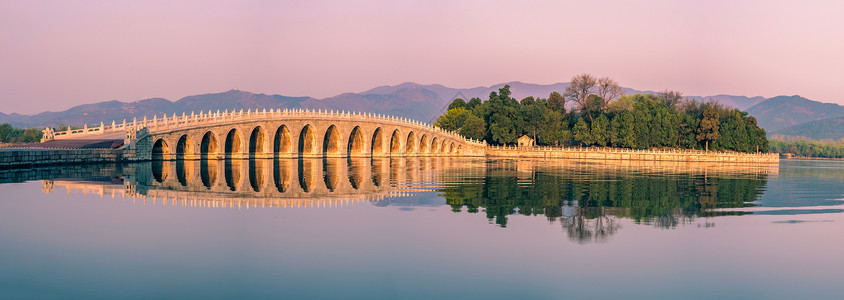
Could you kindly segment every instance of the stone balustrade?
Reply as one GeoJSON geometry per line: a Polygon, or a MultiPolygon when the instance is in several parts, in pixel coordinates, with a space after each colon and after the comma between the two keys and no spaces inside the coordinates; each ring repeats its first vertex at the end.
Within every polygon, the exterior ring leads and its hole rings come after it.
{"type": "Polygon", "coordinates": [[[165,114],[161,117],[155,115],[151,118],[145,117],[140,120],[136,118],[129,122],[125,120],[120,123],[112,121],[110,126],[101,123],[99,127],[93,127],[89,128],[87,124],[81,129],[58,131],[50,133],[45,132],[45,140],[79,138],[83,138],[114,133],[124,133],[128,130],[135,130],[145,127],[153,134],[159,132],[181,130],[205,126],[221,125],[230,123],[271,120],[287,118],[304,118],[318,120],[376,121],[387,124],[391,124],[437,132],[476,146],[485,146],[484,142],[466,138],[453,131],[444,130],[438,127],[425,123],[405,118],[380,114],[347,111],[296,109],[242,110],[195,112],[169,115],[165,114]]]}

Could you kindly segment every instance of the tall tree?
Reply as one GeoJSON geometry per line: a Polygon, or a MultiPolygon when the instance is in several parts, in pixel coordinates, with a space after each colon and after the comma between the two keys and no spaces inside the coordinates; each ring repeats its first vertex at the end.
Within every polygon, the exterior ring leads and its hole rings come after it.
{"type": "Polygon", "coordinates": [[[597,145],[602,147],[607,145],[609,141],[609,125],[610,127],[609,121],[606,116],[602,114],[596,118],[594,122],[591,127],[591,140],[597,145]]]}
{"type": "Polygon", "coordinates": [[[550,94],[548,100],[548,107],[552,110],[560,112],[565,113],[565,109],[566,99],[559,93],[555,91],[550,94]]]}
{"type": "Polygon", "coordinates": [[[530,135],[536,142],[537,138],[537,135],[547,121],[547,108],[542,105],[535,104],[529,104],[525,105],[524,99],[520,108],[520,121],[519,125],[524,132],[524,133],[530,135]]]}
{"type": "Polygon", "coordinates": [[[605,111],[609,103],[617,99],[624,94],[622,87],[615,81],[608,77],[604,77],[597,80],[597,88],[596,95],[600,97],[603,101],[601,104],[601,112],[605,111]]]}
{"type": "Polygon", "coordinates": [[[574,139],[578,141],[583,145],[590,145],[594,143],[592,137],[591,131],[589,126],[583,118],[579,118],[573,129],[574,139]]]}
{"type": "Polygon", "coordinates": [[[697,131],[697,140],[705,142],[705,148],[707,152],[708,150],[709,142],[718,140],[719,134],[719,116],[714,106],[706,104],[703,110],[702,117],[699,125],[697,131]]]}
{"type": "Polygon", "coordinates": [[[589,104],[587,102],[588,96],[592,93],[592,89],[596,86],[597,82],[596,78],[589,74],[580,74],[573,77],[570,84],[566,89],[563,95],[566,100],[575,102],[578,106],[578,109],[582,111],[587,109],[589,104]]]}
{"type": "Polygon", "coordinates": [[[664,90],[657,93],[657,98],[661,100],[668,107],[672,109],[676,110],[678,104],[683,97],[682,93],[678,91],[668,90],[664,90]]]}
{"type": "Polygon", "coordinates": [[[448,110],[459,108],[466,108],[467,106],[467,104],[464,99],[459,98],[455,98],[450,104],[449,103],[448,110]]]}
{"type": "Polygon", "coordinates": [[[472,114],[468,114],[464,122],[462,127],[460,128],[459,133],[464,136],[472,139],[479,140],[483,139],[486,131],[486,125],[482,118],[476,116],[472,114]]]}

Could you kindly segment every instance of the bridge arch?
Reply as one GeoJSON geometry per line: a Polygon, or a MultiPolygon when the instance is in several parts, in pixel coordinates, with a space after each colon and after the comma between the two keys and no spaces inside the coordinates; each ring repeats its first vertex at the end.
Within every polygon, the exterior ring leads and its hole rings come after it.
{"type": "Polygon", "coordinates": [[[261,192],[264,188],[266,181],[265,175],[265,171],[267,160],[259,160],[253,159],[249,161],[249,167],[248,174],[251,187],[254,192],[261,192]]]}
{"type": "Polygon", "coordinates": [[[215,135],[212,131],[207,131],[203,136],[200,147],[200,152],[201,158],[206,159],[210,158],[216,160],[218,152],[218,144],[217,139],[215,135]]]}
{"type": "Polygon", "coordinates": [[[241,185],[241,173],[242,169],[241,166],[242,160],[225,160],[224,164],[225,180],[228,187],[231,191],[238,191],[241,185]]]}
{"type": "Polygon", "coordinates": [[[341,152],[340,144],[341,142],[340,135],[335,125],[331,125],[326,131],[324,136],[323,145],[323,154],[326,156],[341,156],[340,150],[341,152]]]}
{"type": "Polygon", "coordinates": [[[421,138],[420,139],[419,148],[420,146],[419,153],[420,153],[426,154],[424,153],[429,153],[429,149],[428,138],[426,134],[423,134],[421,138]]]}
{"type": "Polygon", "coordinates": [[[281,125],[276,131],[274,141],[274,146],[273,151],[275,155],[280,156],[280,154],[292,154],[292,142],[289,128],[285,125],[281,125]]]}
{"type": "Polygon", "coordinates": [[[431,147],[431,153],[440,153],[440,143],[438,137],[437,138],[436,136],[432,138],[431,147]]]}
{"type": "Polygon", "coordinates": [[[443,148],[442,153],[445,154],[450,154],[451,152],[451,148],[452,144],[448,143],[448,141],[443,141],[443,148]]]}
{"type": "Polygon", "coordinates": [[[461,155],[462,153],[462,145],[458,145],[456,151],[454,152],[458,155],[461,155]]]}
{"type": "Polygon", "coordinates": [[[316,138],[315,129],[309,124],[304,126],[299,135],[298,146],[298,152],[300,155],[312,155],[316,154],[317,149],[316,144],[316,138]]]}
{"type": "Polygon", "coordinates": [[[194,153],[195,153],[194,148],[194,143],[188,134],[183,134],[179,139],[177,143],[176,154],[176,158],[180,160],[189,159],[193,159],[194,153]]]}
{"type": "Polygon", "coordinates": [[[291,181],[291,174],[290,176],[292,160],[288,159],[276,159],[274,162],[274,182],[276,187],[278,191],[282,193],[287,191],[290,185],[291,181]]]}
{"type": "Polygon", "coordinates": [[[349,138],[347,148],[347,152],[349,156],[357,156],[361,155],[365,153],[364,144],[365,146],[365,140],[364,135],[360,126],[355,126],[351,132],[349,138]]]}
{"type": "Polygon", "coordinates": [[[217,179],[217,175],[218,161],[216,160],[210,160],[204,159],[200,161],[200,175],[202,183],[207,189],[211,189],[216,183],[217,179]]]}
{"type": "Polygon", "coordinates": [[[416,138],[415,134],[412,130],[408,135],[406,139],[406,146],[405,153],[409,154],[413,154],[417,152],[416,143],[416,138]]]}
{"type": "Polygon", "coordinates": [[[252,131],[250,135],[249,144],[249,157],[254,158],[263,154],[267,152],[265,148],[266,142],[266,135],[265,131],[263,127],[259,125],[255,127],[252,131]]]}
{"type": "Polygon", "coordinates": [[[402,147],[401,134],[399,130],[400,129],[395,129],[392,134],[390,144],[390,151],[391,155],[400,154],[402,153],[402,147]]]}
{"type": "Polygon", "coordinates": [[[167,143],[165,140],[160,138],[161,139],[157,139],[153,146],[152,151],[152,160],[169,160],[171,152],[167,143]]]}
{"type": "Polygon", "coordinates": [[[384,150],[384,135],[383,131],[381,127],[377,127],[373,134],[371,146],[371,153],[374,155],[383,155],[385,151],[384,150]]]}
{"type": "Polygon", "coordinates": [[[233,127],[228,133],[226,137],[225,146],[225,153],[227,156],[227,158],[234,158],[239,157],[242,152],[242,136],[239,130],[233,127]]]}

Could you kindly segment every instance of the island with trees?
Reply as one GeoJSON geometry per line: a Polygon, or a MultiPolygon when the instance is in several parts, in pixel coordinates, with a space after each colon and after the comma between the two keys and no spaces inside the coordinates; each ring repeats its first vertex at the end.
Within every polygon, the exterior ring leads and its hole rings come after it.
{"type": "Polygon", "coordinates": [[[501,87],[498,92],[491,92],[488,99],[471,98],[468,102],[459,98],[450,103],[446,112],[437,118],[434,126],[458,132],[466,137],[485,141],[491,145],[514,145],[519,137],[525,135],[532,138],[537,146],[588,146],[639,149],[693,149],[709,151],[752,153],[769,153],[769,146],[765,130],[758,126],[755,118],[740,110],[725,107],[713,101],[702,102],[683,97],[682,93],[675,91],[665,91],[652,94],[641,94],[625,95],[620,85],[610,78],[597,78],[588,74],[574,76],[563,94],[552,92],[547,99],[530,97],[519,100],[512,97],[508,86],[501,87]]]}

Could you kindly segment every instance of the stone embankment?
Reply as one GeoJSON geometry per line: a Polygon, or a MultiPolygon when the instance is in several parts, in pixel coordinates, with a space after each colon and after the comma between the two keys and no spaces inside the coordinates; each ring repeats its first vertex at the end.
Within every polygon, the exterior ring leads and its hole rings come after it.
{"type": "Polygon", "coordinates": [[[625,160],[658,161],[712,162],[717,163],[746,163],[779,164],[779,155],[775,153],[755,153],[751,154],[745,153],[690,150],[642,150],[611,148],[566,147],[487,147],[485,151],[488,157],[537,158],[574,159],[625,160]]]}
{"type": "Polygon", "coordinates": [[[48,165],[80,164],[87,163],[126,162],[136,160],[134,150],[122,149],[121,150],[115,149],[18,149],[0,148],[0,170],[9,169],[29,168],[48,165]]]}

